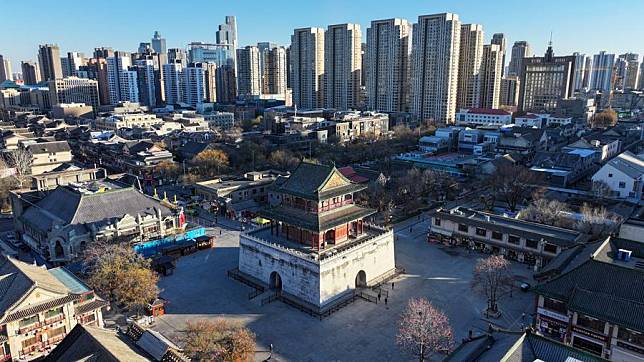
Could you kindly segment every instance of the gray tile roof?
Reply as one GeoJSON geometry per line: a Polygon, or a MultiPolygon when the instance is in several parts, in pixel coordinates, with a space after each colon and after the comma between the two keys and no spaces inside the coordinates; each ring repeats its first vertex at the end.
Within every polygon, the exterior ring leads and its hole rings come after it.
{"type": "Polygon", "coordinates": [[[160,209],[163,217],[172,214],[172,210],[154,199],[145,195],[132,187],[128,187],[91,194],[85,194],[65,186],[60,186],[24,212],[22,217],[24,221],[45,232],[51,229],[54,223],[58,222],[64,226],[69,225],[83,226],[87,224],[106,221],[115,218],[120,218],[127,214],[135,217],[137,213],[144,214],[154,214],[156,209],[160,209]]]}
{"type": "Polygon", "coordinates": [[[352,183],[333,166],[331,166],[306,162],[302,162],[293,172],[287,180],[277,188],[277,191],[313,200],[318,200],[330,197],[336,196],[336,191],[343,193],[356,192],[365,188],[365,186],[352,183]],[[346,181],[348,185],[336,188],[339,190],[330,189],[320,193],[319,190],[334,173],[338,175],[346,181]]]}
{"type": "Polygon", "coordinates": [[[52,153],[61,152],[66,152],[71,150],[67,141],[57,141],[53,142],[48,142],[32,144],[27,147],[34,154],[40,154],[54,152],[52,153]]]}
{"type": "Polygon", "coordinates": [[[506,355],[500,360],[503,362],[522,362],[540,360],[550,362],[566,362],[571,357],[583,362],[601,362],[606,360],[586,352],[526,331],[523,337],[516,342],[510,349],[506,355]]]}
{"type": "Polygon", "coordinates": [[[0,317],[4,318],[5,314],[25,296],[28,292],[37,287],[56,293],[65,294],[69,294],[69,289],[52,274],[46,269],[10,258],[0,256],[0,317]]]}
{"type": "Polygon", "coordinates": [[[78,323],[65,338],[43,361],[103,361],[107,362],[130,361],[134,362],[153,361],[154,359],[146,353],[138,348],[129,339],[124,336],[120,335],[115,331],[92,326],[84,326],[78,323]]]}
{"type": "Polygon", "coordinates": [[[630,151],[626,151],[621,154],[610,160],[607,164],[622,172],[628,176],[634,179],[641,177],[644,172],[644,161],[630,151]]]}
{"type": "Polygon", "coordinates": [[[535,293],[566,302],[569,309],[606,321],[627,327],[640,332],[644,332],[644,304],[644,270],[622,266],[591,258],[577,267],[553,279],[535,287],[535,293]]]}

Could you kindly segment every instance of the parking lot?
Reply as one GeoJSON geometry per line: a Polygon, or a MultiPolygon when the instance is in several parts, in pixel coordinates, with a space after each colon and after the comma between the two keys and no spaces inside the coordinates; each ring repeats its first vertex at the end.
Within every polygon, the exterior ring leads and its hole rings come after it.
{"type": "MultiPolygon", "coordinates": [[[[239,321],[256,333],[258,345],[256,359],[263,360],[269,356],[268,345],[274,345],[273,360],[322,361],[387,361],[408,359],[395,344],[398,318],[410,297],[426,297],[447,314],[454,331],[457,343],[468,334],[468,330],[483,331],[492,323],[504,328],[518,329],[523,322],[521,313],[532,314],[534,299],[533,294],[517,291],[502,298],[499,305],[503,313],[500,319],[487,321],[481,316],[486,304],[485,298],[473,293],[469,287],[474,263],[484,255],[471,253],[463,249],[450,249],[426,243],[426,222],[414,218],[395,227],[397,266],[405,268],[406,273],[394,280],[394,289],[387,285],[389,292],[388,305],[370,303],[360,299],[322,321],[320,321],[277,301],[260,307],[261,296],[248,301],[249,287],[227,278],[226,271],[237,266],[238,256],[238,231],[224,230],[215,248],[181,258],[173,275],[161,279],[159,285],[162,290],[161,296],[168,299],[167,314],[158,319],[154,328],[179,343],[186,321],[204,318],[227,318],[239,321]]],[[[512,269],[520,280],[528,280],[532,270],[517,263],[512,269]]],[[[218,229],[213,229],[213,234],[218,235],[218,229]]]]}

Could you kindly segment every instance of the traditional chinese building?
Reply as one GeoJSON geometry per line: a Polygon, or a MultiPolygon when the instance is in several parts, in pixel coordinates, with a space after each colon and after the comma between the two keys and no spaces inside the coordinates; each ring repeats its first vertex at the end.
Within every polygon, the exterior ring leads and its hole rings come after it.
{"type": "Polygon", "coordinates": [[[78,324],[102,327],[103,322],[101,309],[108,304],[95,295],[91,289],[64,268],[46,269],[10,258],[0,256],[0,361],[32,360],[46,354],[58,344],[78,324]]]}
{"type": "Polygon", "coordinates": [[[393,232],[364,221],[376,211],[354,204],[354,194],[366,188],[367,186],[353,183],[334,167],[303,162],[287,180],[274,184],[272,192],[278,195],[279,203],[258,213],[271,221],[267,226],[242,234],[240,238],[239,271],[261,281],[272,288],[318,307],[324,306],[357,288],[376,284],[395,273],[393,232]]]}

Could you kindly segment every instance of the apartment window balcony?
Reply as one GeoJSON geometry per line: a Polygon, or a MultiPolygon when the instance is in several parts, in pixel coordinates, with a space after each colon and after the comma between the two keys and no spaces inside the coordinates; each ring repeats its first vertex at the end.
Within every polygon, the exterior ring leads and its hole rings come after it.
{"type": "Polygon", "coordinates": [[[35,323],[19,328],[18,334],[23,334],[39,328],[43,325],[42,324],[41,322],[35,322],[35,323]]]}
{"type": "Polygon", "coordinates": [[[61,314],[50,317],[45,319],[44,325],[47,325],[52,324],[65,319],[65,316],[62,312],[61,314]]]}

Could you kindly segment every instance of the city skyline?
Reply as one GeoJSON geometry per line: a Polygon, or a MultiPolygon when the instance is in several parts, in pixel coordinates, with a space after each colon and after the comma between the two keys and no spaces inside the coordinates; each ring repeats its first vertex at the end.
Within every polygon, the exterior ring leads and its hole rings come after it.
{"type": "MultiPolygon", "coordinates": [[[[529,42],[535,55],[543,55],[552,31],[556,55],[567,55],[577,52],[593,55],[602,50],[617,54],[629,52],[644,54],[644,46],[632,42],[633,37],[615,37],[614,34],[644,32],[644,25],[636,19],[644,10],[644,3],[630,2],[630,6],[615,8],[604,2],[557,2],[548,0],[537,4],[521,4],[503,0],[482,4],[472,1],[462,1],[456,4],[441,0],[426,4],[398,4],[394,6],[372,6],[373,2],[358,1],[348,4],[333,0],[316,3],[304,3],[293,9],[287,1],[276,1],[258,11],[258,3],[253,1],[243,4],[211,4],[202,1],[190,6],[191,10],[199,6],[202,10],[183,17],[172,16],[172,24],[162,19],[174,15],[175,9],[155,6],[150,1],[134,4],[119,0],[112,2],[110,8],[92,12],[87,7],[93,5],[70,0],[64,8],[58,3],[38,3],[42,12],[50,15],[27,27],[21,26],[22,18],[15,16],[4,21],[7,28],[20,28],[21,31],[0,43],[0,52],[14,64],[14,73],[18,70],[21,61],[35,61],[39,44],[52,43],[59,45],[61,53],[76,51],[90,54],[94,47],[104,46],[123,51],[135,51],[140,42],[149,41],[156,30],[167,40],[167,48],[183,48],[191,41],[214,42],[217,26],[225,15],[235,15],[238,21],[239,47],[269,41],[288,46],[294,29],[305,27],[326,27],[333,24],[354,23],[361,25],[363,43],[366,39],[366,30],[372,20],[399,18],[415,23],[420,15],[450,12],[458,14],[463,23],[482,24],[485,32],[485,41],[489,42],[493,33],[505,33],[509,49],[515,41],[524,40],[529,42]],[[622,21],[611,24],[611,33],[592,25],[607,11],[622,21]],[[95,27],[89,26],[104,22],[109,23],[110,16],[118,19],[128,26],[111,26],[95,27]],[[145,19],[139,16],[142,12],[149,13],[145,19]],[[61,17],[75,21],[59,21],[61,17]]],[[[9,14],[20,14],[26,3],[5,3],[5,8],[9,14]]]]}

